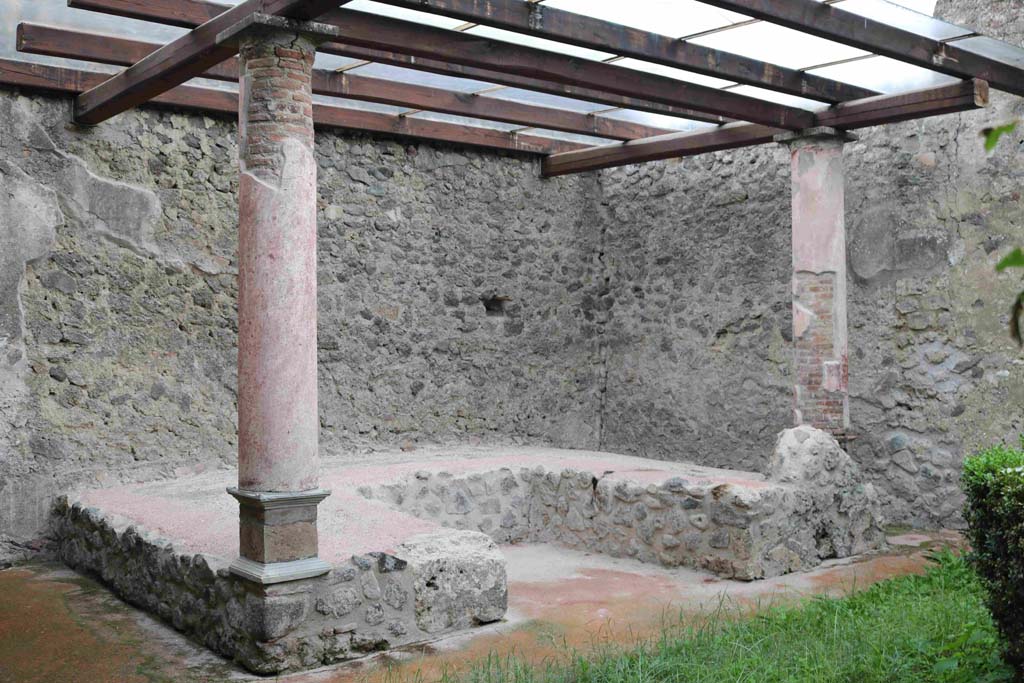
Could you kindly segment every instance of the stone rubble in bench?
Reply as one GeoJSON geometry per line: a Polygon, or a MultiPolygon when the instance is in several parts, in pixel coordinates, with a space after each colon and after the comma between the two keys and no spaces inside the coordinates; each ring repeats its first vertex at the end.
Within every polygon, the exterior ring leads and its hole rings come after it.
{"type": "Polygon", "coordinates": [[[885,544],[877,494],[872,486],[861,484],[857,466],[832,437],[811,427],[799,427],[779,434],[767,482],[725,483],[667,475],[660,483],[642,484],[607,473],[602,476],[570,468],[556,470],[541,466],[460,475],[422,470],[400,482],[359,488],[364,497],[378,499],[409,514],[453,528],[480,530],[499,543],[552,542],[573,548],[673,567],[690,566],[729,578],[752,580],[813,568],[826,559],[848,557],[879,548],[885,544]]]}
{"type": "Polygon", "coordinates": [[[504,558],[491,539],[480,533],[445,530],[414,537],[397,548],[394,555],[377,552],[354,556],[324,577],[263,587],[229,574],[226,559],[178,551],[171,541],[137,529],[128,519],[70,502],[63,496],[55,504],[50,525],[62,560],[71,567],[97,576],[125,600],[151,613],[255,673],[270,674],[313,668],[363,656],[367,653],[429,640],[439,635],[502,619],[507,607],[507,583],[504,558]]]}
{"type": "Polygon", "coordinates": [[[859,554],[884,545],[877,495],[870,484],[862,485],[856,465],[830,436],[807,426],[780,433],[767,479],[748,473],[693,469],[701,476],[674,476],[670,468],[657,483],[639,483],[622,474],[539,467],[487,469],[459,475],[423,469],[392,483],[360,486],[359,493],[413,516],[436,522],[442,529],[410,538],[391,553],[373,552],[353,556],[322,578],[262,587],[229,574],[227,559],[177,550],[171,541],[142,531],[125,518],[61,498],[54,506],[51,525],[61,559],[71,567],[97,575],[119,595],[256,673],[268,674],[312,668],[362,656],[370,652],[426,641],[443,634],[502,619],[508,604],[505,561],[496,543],[543,542],[673,567],[688,566],[747,581],[813,568],[825,559],[859,554]]]}

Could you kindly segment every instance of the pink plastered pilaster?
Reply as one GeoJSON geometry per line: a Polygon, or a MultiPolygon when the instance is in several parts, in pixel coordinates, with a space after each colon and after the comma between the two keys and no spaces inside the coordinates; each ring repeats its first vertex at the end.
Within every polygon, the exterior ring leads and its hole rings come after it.
{"type": "Polygon", "coordinates": [[[317,313],[316,200],[317,167],[314,159],[311,78],[315,46],[304,38],[283,32],[262,34],[245,39],[240,48],[241,75],[240,126],[238,412],[239,446],[239,489],[264,492],[299,492],[318,487],[317,313]]]}
{"type": "Polygon", "coordinates": [[[835,433],[844,433],[849,425],[846,239],[845,222],[845,183],[843,148],[849,137],[836,132],[816,131],[809,135],[792,137],[786,141],[791,150],[792,194],[793,305],[794,385],[794,420],[796,424],[808,424],[835,433]]]}

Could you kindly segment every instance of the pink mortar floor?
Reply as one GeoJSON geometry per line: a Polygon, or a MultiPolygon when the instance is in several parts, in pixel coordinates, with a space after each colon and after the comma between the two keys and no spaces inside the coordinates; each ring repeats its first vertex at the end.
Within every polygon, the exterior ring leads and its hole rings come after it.
{"type": "MultiPolygon", "coordinates": [[[[542,466],[549,470],[571,469],[614,480],[620,479],[643,483],[658,483],[677,476],[695,483],[732,483],[755,489],[767,486],[764,475],[588,451],[541,448],[512,447],[508,448],[472,448],[419,450],[414,453],[377,453],[339,458],[323,458],[320,485],[333,493],[318,507],[320,556],[332,565],[347,561],[353,555],[373,551],[392,551],[408,538],[438,529],[438,524],[395,510],[379,500],[369,500],[359,493],[360,487],[372,487],[404,480],[421,471],[458,475],[542,466]]],[[[238,510],[236,501],[226,493],[225,488],[236,484],[234,470],[224,470],[144,484],[118,486],[86,491],[76,498],[83,504],[120,517],[145,530],[172,541],[179,552],[200,553],[229,561],[238,555],[238,510]]]]}

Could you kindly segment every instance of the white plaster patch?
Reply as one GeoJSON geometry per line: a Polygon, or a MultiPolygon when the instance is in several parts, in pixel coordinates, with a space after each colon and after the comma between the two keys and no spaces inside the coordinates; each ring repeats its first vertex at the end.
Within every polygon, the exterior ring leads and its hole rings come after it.
{"type": "Polygon", "coordinates": [[[798,302],[793,302],[793,318],[794,334],[796,338],[803,338],[816,316],[812,311],[798,302]]]}
{"type": "Polygon", "coordinates": [[[36,182],[14,165],[0,164],[0,453],[12,452],[16,445],[10,442],[13,432],[25,422],[19,415],[27,394],[24,376],[27,364],[24,343],[24,314],[20,297],[26,265],[48,254],[56,238],[56,230],[64,221],[55,192],[36,182]]]}

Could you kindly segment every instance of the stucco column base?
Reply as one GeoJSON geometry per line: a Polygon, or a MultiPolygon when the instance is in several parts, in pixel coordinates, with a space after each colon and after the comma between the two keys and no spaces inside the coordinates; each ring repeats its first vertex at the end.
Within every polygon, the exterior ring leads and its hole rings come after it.
{"type": "Polygon", "coordinates": [[[233,574],[264,585],[308,578],[325,574],[330,571],[330,565],[318,558],[317,505],[331,493],[327,490],[317,489],[295,493],[283,493],[247,491],[232,487],[226,489],[239,503],[240,516],[239,537],[240,557],[233,562],[230,568],[233,574]]]}
{"type": "Polygon", "coordinates": [[[792,281],[794,384],[794,425],[810,425],[844,439],[848,437],[849,415],[847,301],[847,270],[846,255],[844,145],[857,138],[846,132],[823,126],[779,135],[774,140],[789,147],[791,155],[792,217],[792,281]]]}

